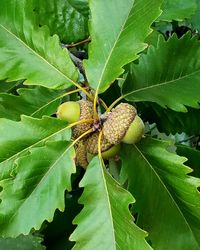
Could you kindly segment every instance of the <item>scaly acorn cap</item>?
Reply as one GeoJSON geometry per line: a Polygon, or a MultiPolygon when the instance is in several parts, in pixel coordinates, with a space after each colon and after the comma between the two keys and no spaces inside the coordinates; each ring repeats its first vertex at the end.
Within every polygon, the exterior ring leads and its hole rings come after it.
{"type": "Polygon", "coordinates": [[[76,156],[75,161],[76,165],[81,167],[86,168],[88,165],[87,156],[86,145],[84,140],[79,140],[75,145],[76,156]]]}
{"type": "Polygon", "coordinates": [[[121,142],[122,139],[126,133],[130,125],[133,121],[137,113],[136,109],[131,105],[127,103],[121,103],[115,107],[108,116],[107,120],[105,121],[103,125],[103,130],[102,128],[104,138],[108,141],[108,143],[115,145],[121,142]]]}
{"type": "MultiPolygon", "coordinates": [[[[80,116],[79,120],[92,119],[93,117],[93,103],[89,101],[85,100],[80,100],[78,102],[80,106],[80,116]]],[[[85,132],[90,129],[93,123],[92,121],[89,123],[82,123],[75,126],[72,131],[73,131],[72,134],[74,138],[77,138],[85,132]]]]}
{"type": "MultiPolygon", "coordinates": [[[[86,142],[86,149],[88,153],[93,154],[93,155],[98,154],[98,142],[99,132],[96,132],[94,133],[88,137],[87,141],[86,142]]],[[[101,152],[103,152],[107,150],[112,147],[112,144],[108,143],[108,142],[103,136],[102,134],[101,141],[101,152]]]]}

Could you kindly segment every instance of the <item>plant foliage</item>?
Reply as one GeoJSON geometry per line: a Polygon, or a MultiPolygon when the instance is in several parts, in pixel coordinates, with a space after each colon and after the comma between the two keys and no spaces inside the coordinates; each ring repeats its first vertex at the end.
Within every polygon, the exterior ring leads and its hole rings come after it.
{"type": "MultiPolygon", "coordinates": [[[[34,250],[43,249],[53,249],[60,250],[73,249],[144,250],[148,249],[163,250],[200,250],[200,244],[200,104],[200,75],[199,2],[194,0],[189,1],[155,0],[65,0],[54,1],[26,0],[2,0],[0,11],[0,177],[0,249],[34,250]],[[104,124],[120,102],[127,102],[137,108],[137,113],[145,123],[145,134],[140,141],[129,145],[121,142],[125,132],[119,142],[120,150],[106,159],[101,138],[105,139],[103,134],[104,124]],[[58,118],[57,110],[60,104],[66,101],[77,102],[81,100],[91,101],[92,113],[91,118],[85,117],[89,109],[81,106],[80,112],[71,110],[74,121],[78,115],[80,120],[72,124],[58,118]],[[97,132],[99,140],[89,146],[87,140],[97,132]],[[73,127],[86,129],[87,122],[89,130],[82,132],[78,138],[73,127]],[[92,145],[99,150],[95,157],[87,152],[92,145]],[[88,165],[81,168],[82,158],[88,165]]],[[[126,122],[122,118],[129,110],[121,112],[118,122],[112,125],[112,129],[117,135],[126,122]]],[[[132,123],[137,119],[133,116],[132,123]]],[[[110,151],[114,148],[112,143],[110,151]]]]}

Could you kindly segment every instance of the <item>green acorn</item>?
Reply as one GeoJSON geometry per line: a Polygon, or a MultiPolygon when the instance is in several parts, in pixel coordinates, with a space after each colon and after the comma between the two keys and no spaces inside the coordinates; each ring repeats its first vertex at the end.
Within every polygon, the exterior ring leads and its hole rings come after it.
{"type": "Polygon", "coordinates": [[[113,145],[119,144],[122,140],[122,142],[130,144],[138,142],[144,134],[144,124],[140,117],[137,115],[137,111],[136,110],[133,106],[127,103],[121,103],[117,106],[111,111],[103,125],[103,132],[104,138],[111,144],[115,144],[113,145]]]}
{"type": "MultiPolygon", "coordinates": [[[[69,101],[62,104],[58,107],[57,113],[57,117],[60,119],[64,120],[69,123],[73,123],[78,121],[81,120],[89,119],[93,119],[93,103],[89,101],[85,100],[81,100],[76,102],[73,101],[69,101]]],[[[92,122],[82,123],[75,126],[74,125],[72,136],[73,134],[73,138],[77,138],[85,132],[90,129],[93,122],[91,121],[92,122]]]]}

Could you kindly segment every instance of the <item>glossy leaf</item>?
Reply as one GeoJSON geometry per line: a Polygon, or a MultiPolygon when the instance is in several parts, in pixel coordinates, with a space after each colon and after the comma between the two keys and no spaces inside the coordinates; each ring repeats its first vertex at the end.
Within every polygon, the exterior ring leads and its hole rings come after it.
{"type": "Polygon", "coordinates": [[[72,85],[77,80],[78,76],[75,68],[66,49],[61,49],[57,35],[50,36],[48,28],[46,26],[42,27],[36,27],[33,15],[32,1],[20,0],[1,0],[0,17],[0,55],[1,53],[0,62],[0,79],[7,79],[7,81],[13,81],[23,79],[25,79],[24,84],[28,84],[45,86],[51,88],[66,88],[72,85]]]}
{"type": "Polygon", "coordinates": [[[58,34],[62,42],[67,43],[72,43],[77,41],[82,40],[88,36],[88,21],[89,9],[87,0],[54,0],[49,2],[41,0],[35,0],[36,6],[36,11],[38,15],[39,23],[42,25],[46,25],[50,28],[51,34],[58,34]]]}
{"type": "Polygon", "coordinates": [[[125,82],[123,92],[127,94],[126,99],[133,102],[144,101],[154,102],[163,107],[168,107],[176,111],[183,112],[187,112],[186,105],[195,108],[199,108],[200,94],[200,63],[199,59],[200,53],[200,44],[196,37],[191,38],[190,32],[180,39],[178,39],[175,34],[166,42],[161,35],[160,39],[156,48],[152,46],[148,49],[148,53],[140,57],[139,64],[132,64],[130,67],[130,73],[125,82]]]}
{"type": "Polygon", "coordinates": [[[153,22],[160,14],[160,10],[161,0],[152,0],[154,1],[147,0],[123,0],[125,1],[117,0],[104,1],[100,0],[93,0],[89,2],[91,12],[90,29],[90,33],[92,41],[89,46],[89,59],[84,62],[87,77],[90,84],[93,88],[100,92],[104,92],[115,79],[124,71],[122,67],[132,61],[138,58],[138,53],[142,51],[147,47],[144,41],[151,31],[150,27],[153,22]]]}
{"type": "Polygon", "coordinates": [[[77,241],[73,249],[79,249],[83,250],[90,249],[107,249],[111,250],[118,249],[141,249],[152,249],[145,241],[144,237],[146,236],[145,232],[138,228],[134,223],[128,207],[130,203],[134,202],[133,197],[116,182],[110,175],[97,157],[95,157],[91,162],[87,169],[85,174],[80,184],[80,187],[84,187],[84,191],[80,199],[80,203],[84,205],[83,209],[77,217],[75,218],[74,223],[79,225],[78,226],[70,237],[71,241],[77,241]]]}
{"type": "Polygon", "coordinates": [[[42,119],[34,119],[26,116],[22,116],[20,122],[13,121],[2,118],[0,118],[0,171],[0,180],[4,179],[9,178],[14,167],[15,161],[20,157],[28,153],[30,149],[39,146],[43,146],[46,141],[51,140],[55,141],[60,140],[64,140],[68,141],[71,135],[71,131],[66,127],[66,123],[60,120],[52,118],[45,117],[42,119]]]}
{"type": "Polygon", "coordinates": [[[157,19],[160,20],[165,21],[169,21],[169,22],[173,20],[181,21],[187,18],[192,16],[195,12],[197,7],[196,5],[196,1],[194,0],[189,0],[191,1],[185,0],[164,0],[161,8],[163,11],[162,15],[157,19]]]}
{"type": "Polygon", "coordinates": [[[129,182],[129,190],[136,198],[136,202],[133,208],[138,214],[138,219],[137,224],[149,232],[149,238],[154,249],[160,249],[165,250],[169,249],[184,250],[192,249],[196,250],[200,248],[200,231],[199,227],[200,221],[200,195],[197,189],[200,184],[200,179],[195,178],[188,175],[192,170],[183,164],[187,159],[170,152],[167,149],[171,143],[148,138],[143,140],[137,145],[124,146],[122,155],[123,163],[123,167],[127,174],[129,182]]]}
{"type": "Polygon", "coordinates": [[[183,156],[187,158],[188,159],[186,163],[190,167],[195,171],[191,173],[192,175],[197,177],[200,178],[200,151],[190,147],[183,145],[178,144],[177,146],[176,144],[177,149],[177,153],[181,156],[183,156]]]}
{"type": "Polygon", "coordinates": [[[0,182],[2,189],[0,196],[1,199],[0,208],[1,213],[0,218],[0,225],[1,223],[0,234],[3,236],[9,237],[7,236],[15,237],[21,234],[28,234],[32,228],[38,230],[45,220],[52,221],[56,208],[64,212],[64,195],[66,188],[69,192],[71,189],[71,177],[72,173],[75,173],[75,163],[74,159],[75,155],[74,148],[70,146],[72,142],[60,141],[56,142],[48,142],[42,147],[36,147],[29,150],[28,155],[22,157],[15,161],[16,166],[12,173],[12,178],[6,179],[0,182]]]}
{"type": "Polygon", "coordinates": [[[38,118],[42,118],[43,115],[51,115],[55,113],[60,103],[61,97],[62,96],[61,91],[54,91],[46,88],[40,87],[32,89],[27,89],[21,88],[17,90],[17,91],[19,95],[5,94],[0,94],[0,117],[15,120],[20,120],[20,115],[25,114],[23,115],[27,115],[38,118]],[[14,107],[13,105],[14,102],[14,107]]]}

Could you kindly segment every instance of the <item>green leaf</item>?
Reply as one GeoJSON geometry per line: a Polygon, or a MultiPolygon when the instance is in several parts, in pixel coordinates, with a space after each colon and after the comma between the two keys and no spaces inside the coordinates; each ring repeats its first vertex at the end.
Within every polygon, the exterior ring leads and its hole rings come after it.
{"type": "Polygon", "coordinates": [[[93,0],[89,2],[91,11],[90,32],[92,41],[89,46],[89,59],[84,62],[87,77],[91,86],[99,92],[104,92],[115,79],[124,71],[122,67],[132,61],[138,58],[138,53],[142,51],[147,47],[144,41],[151,31],[150,27],[153,22],[160,14],[160,10],[161,0],[123,0],[125,1],[117,0],[104,1],[100,0],[93,0]]]}
{"type": "Polygon", "coordinates": [[[67,50],[60,47],[58,36],[50,36],[47,26],[40,27],[36,27],[31,4],[32,1],[20,0],[1,0],[0,17],[0,55],[1,53],[0,62],[0,79],[7,79],[7,81],[13,81],[23,79],[25,79],[24,85],[25,84],[39,85],[51,88],[66,88],[74,84],[78,77],[76,69],[71,60],[67,50]]]}
{"type": "Polygon", "coordinates": [[[53,140],[55,141],[60,140],[64,140],[68,141],[71,135],[71,131],[66,126],[66,122],[53,118],[45,117],[42,119],[35,119],[30,117],[22,116],[20,122],[17,122],[1,118],[0,119],[0,172],[0,180],[4,179],[9,178],[12,170],[13,170],[15,161],[20,157],[28,153],[30,149],[35,147],[42,146],[48,140],[53,140]]]}
{"type": "Polygon", "coordinates": [[[94,249],[107,249],[111,250],[116,249],[141,249],[139,250],[147,249],[151,249],[144,239],[146,234],[134,224],[133,219],[128,208],[129,204],[134,202],[134,200],[130,193],[123,189],[110,175],[97,157],[95,157],[91,162],[87,169],[85,174],[80,184],[80,187],[84,187],[84,191],[79,201],[84,207],[80,214],[75,218],[74,223],[79,225],[78,226],[70,237],[70,240],[77,241],[73,249],[79,249],[83,250],[94,249]]]}
{"type": "Polygon", "coordinates": [[[196,0],[189,0],[191,1],[185,0],[164,0],[163,4],[161,8],[164,11],[158,19],[159,20],[171,22],[173,20],[181,21],[187,18],[192,16],[195,12],[197,7],[196,4],[196,0]]]}
{"type": "Polygon", "coordinates": [[[0,80],[0,93],[4,93],[8,92],[7,93],[11,91],[18,85],[22,82],[19,81],[15,82],[8,82],[10,83],[3,81],[0,80]]]}
{"type": "Polygon", "coordinates": [[[123,91],[127,100],[136,102],[143,101],[155,102],[163,107],[169,107],[169,108],[179,112],[187,112],[186,105],[195,108],[199,108],[200,94],[200,63],[199,59],[200,53],[200,43],[196,37],[191,37],[189,33],[180,39],[177,38],[175,34],[166,42],[161,35],[157,47],[150,46],[147,54],[140,57],[139,64],[131,64],[130,68],[130,72],[125,82],[123,91]]]}
{"type": "Polygon", "coordinates": [[[190,147],[183,145],[178,144],[177,146],[176,144],[177,149],[177,153],[182,156],[186,157],[188,159],[186,163],[190,167],[195,171],[191,173],[192,175],[197,177],[200,178],[200,151],[190,147]]]}
{"type": "Polygon", "coordinates": [[[142,117],[147,121],[152,124],[152,123],[156,123],[158,130],[167,134],[173,134],[185,132],[189,135],[196,135],[200,134],[200,109],[198,109],[188,108],[188,112],[185,113],[181,112],[176,112],[172,110],[168,109],[165,109],[155,104],[147,103],[149,104],[145,103],[141,105],[138,105],[138,109],[142,113],[142,117]]]}
{"type": "Polygon", "coordinates": [[[22,157],[15,161],[15,168],[12,172],[12,177],[1,181],[0,185],[3,189],[0,194],[1,201],[0,206],[0,222],[1,226],[0,230],[0,234],[5,237],[15,237],[21,234],[28,234],[33,227],[37,231],[45,220],[52,221],[56,208],[64,212],[65,205],[64,198],[65,190],[71,191],[71,177],[72,173],[75,173],[75,152],[71,142],[61,141],[52,142],[47,142],[44,146],[36,147],[29,150],[28,155],[22,157]]]}
{"type": "Polygon", "coordinates": [[[40,237],[31,235],[26,236],[22,235],[18,236],[20,237],[14,238],[0,238],[0,242],[1,250],[9,250],[7,249],[13,250],[11,249],[20,250],[43,250],[46,248],[40,244],[42,240],[40,237]]]}
{"type": "Polygon", "coordinates": [[[197,10],[193,16],[192,15],[191,19],[188,20],[189,23],[191,23],[193,28],[198,30],[199,32],[200,30],[200,1],[197,0],[197,10]]]}
{"type": "Polygon", "coordinates": [[[123,168],[127,174],[129,182],[129,190],[137,200],[133,209],[137,211],[138,215],[138,219],[137,224],[149,232],[149,238],[154,249],[169,250],[167,249],[186,250],[191,249],[196,250],[200,249],[200,200],[200,196],[197,188],[200,184],[200,179],[195,178],[188,175],[192,170],[183,164],[187,159],[170,152],[166,149],[172,144],[169,142],[161,141],[149,138],[143,140],[137,145],[125,145],[122,151],[123,168]]]}
{"type": "Polygon", "coordinates": [[[19,96],[10,94],[0,94],[0,117],[1,117],[14,120],[20,120],[20,115],[25,114],[23,115],[28,115],[33,117],[40,118],[44,115],[51,115],[55,113],[60,102],[62,96],[61,91],[57,91],[48,89],[43,87],[36,87],[38,88],[31,89],[27,89],[21,88],[17,90],[19,96]],[[14,106],[13,108],[13,104],[14,102],[14,106]]]}
{"type": "Polygon", "coordinates": [[[76,42],[82,40],[88,36],[88,21],[89,9],[87,0],[55,0],[50,2],[41,0],[35,0],[36,4],[36,11],[38,14],[39,23],[42,25],[47,25],[50,29],[51,34],[58,34],[62,42],[69,43],[76,42]]]}

